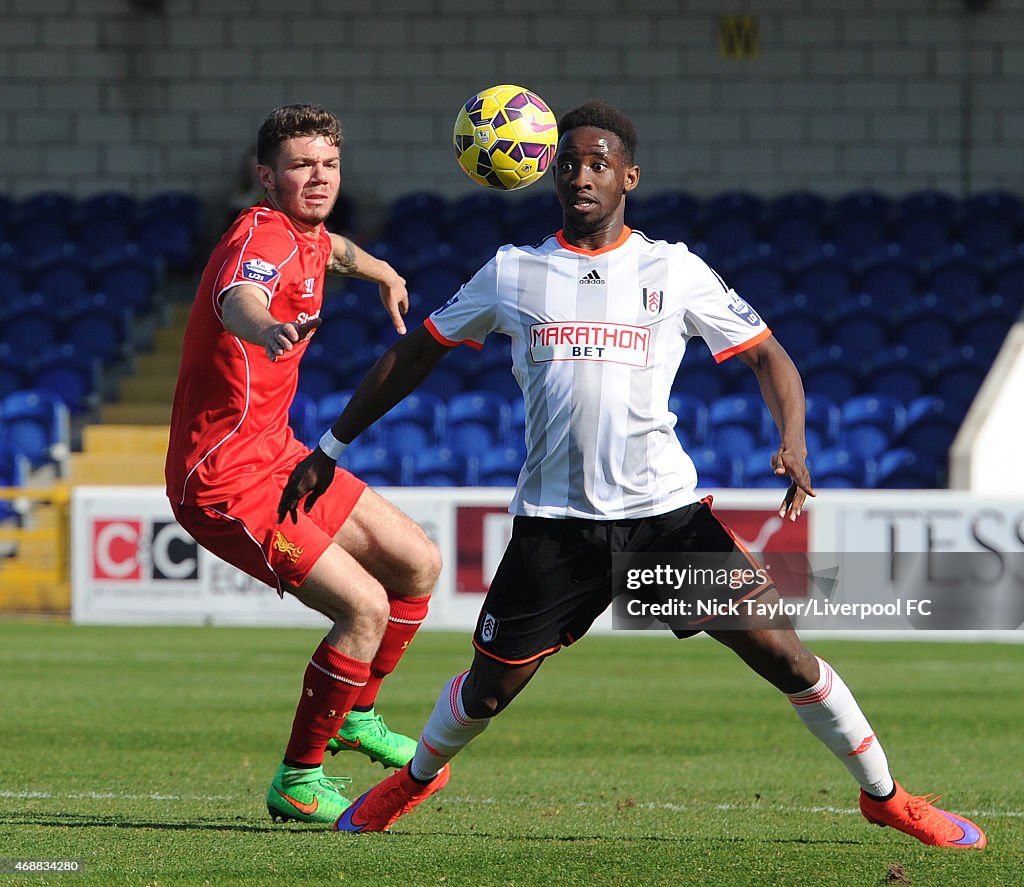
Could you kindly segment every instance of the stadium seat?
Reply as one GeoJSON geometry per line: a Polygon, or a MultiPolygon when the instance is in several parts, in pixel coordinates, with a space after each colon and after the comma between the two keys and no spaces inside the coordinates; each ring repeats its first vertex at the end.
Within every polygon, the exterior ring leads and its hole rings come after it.
{"type": "Polygon", "coordinates": [[[450,259],[436,258],[407,272],[407,287],[410,292],[416,292],[422,295],[424,299],[435,307],[442,305],[456,293],[467,279],[456,257],[450,259]]]}
{"type": "Polygon", "coordinates": [[[101,364],[99,360],[91,355],[82,353],[76,346],[68,343],[50,345],[32,357],[29,374],[33,388],[49,391],[60,398],[73,416],[87,412],[98,404],[100,395],[101,364]]]}
{"type": "Polygon", "coordinates": [[[30,270],[28,287],[33,292],[42,294],[51,304],[64,305],[75,299],[86,295],[90,292],[92,271],[89,256],[71,244],[66,244],[58,254],[50,254],[36,261],[30,270]]]}
{"type": "Polygon", "coordinates": [[[697,484],[699,488],[710,487],[732,487],[737,486],[741,483],[742,473],[742,463],[735,456],[721,452],[711,447],[703,447],[688,452],[697,472],[697,484]]]}
{"type": "Polygon", "coordinates": [[[0,256],[0,298],[5,302],[22,297],[25,293],[27,286],[22,262],[17,261],[13,256],[0,256]]]}
{"type": "Polygon", "coordinates": [[[378,421],[378,430],[383,433],[387,426],[394,423],[412,423],[422,428],[434,446],[444,440],[446,421],[446,409],[443,397],[421,387],[404,398],[378,421]]]}
{"type": "Polygon", "coordinates": [[[413,456],[420,451],[437,445],[437,439],[427,427],[415,421],[398,421],[379,422],[375,438],[378,444],[402,456],[413,456]]]}
{"type": "Polygon", "coordinates": [[[298,379],[298,390],[317,402],[329,393],[338,390],[344,386],[343,371],[339,357],[325,350],[315,337],[308,346],[300,364],[298,379]]]}
{"type": "Polygon", "coordinates": [[[831,341],[840,346],[853,359],[859,360],[868,357],[877,352],[888,344],[889,330],[888,314],[884,308],[873,303],[869,296],[858,301],[852,300],[839,308],[833,315],[831,341]]]}
{"type": "Polygon", "coordinates": [[[26,363],[40,350],[57,343],[60,335],[60,326],[54,309],[40,293],[34,293],[2,308],[3,324],[0,333],[0,342],[20,351],[26,355],[26,363]]]}
{"type": "Polygon", "coordinates": [[[984,266],[980,260],[966,255],[961,248],[940,255],[930,265],[923,276],[922,290],[935,294],[939,301],[965,308],[980,297],[983,290],[986,276],[984,266]]]}
{"type": "Polygon", "coordinates": [[[827,312],[835,310],[849,298],[854,288],[853,272],[845,261],[836,257],[817,257],[804,262],[796,268],[793,278],[793,291],[804,294],[811,309],[818,312],[827,312]]]}
{"type": "Polygon", "coordinates": [[[902,447],[883,452],[878,458],[876,472],[876,484],[877,488],[898,489],[927,489],[939,486],[939,477],[941,470],[941,463],[934,458],[902,447]]]}
{"type": "Polygon", "coordinates": [[[518,476],[525,459],[525,448],[510,446],[493,448],[480,453],[478,457],[477,470],[477,483],[483,486],[515,486],[518,481],[518,476]]]}
{"type": "Polygon", "coordinates": [[[1002,346],[1017,313],[1001,294],[993,294],[976,303],[963,312],[957,321],[960,344],[972,346],[977,353],[995,356],[1002,346]]]}
{"type": "Polygon", "coordinates": [[[825,239],[824,233],[829,209],[827,200],[817,193],[806,191],[795,191],[785,193],[769,202],[765,209],[764,239],[783,255],[798,259],[805,257],[819,249],[825,239]]]}
{"type": "Polygon", "coordinates": [[[807,353],[816,350],[825,342],[828,332],[828,324],[822,313],[812,310],[806,306],[791,300],[773,308],[770,316],[765,318],[775,337],[791,354],[807,353]]]}
{"type": "Polygon", "coordinates": [[[344,409],[354,392],[349,389],[330,391],[317,401],[317,421],[323,430],[333,425],[344,409]]]}
{"type": "Polygon", "coordinates": [[[93,289],[105,293],[127,307],[131,308],[139,315],[151,310],[161,275],[159,262],[152,256],[145,253],[135,244],[123,244],[107,250],[94,262],[92,271],[93,289]]]}
{"type": "Polygon", "coordinates": [[[694,338],[687,343],[682,362],[672,385],[672,393],[681,393],[695,396],[707,403],[727,392],[729,379],[721,365],[716,364],[707,349],[702,339],[694,338]]]}
{"type": "Polygon", "coordinates": [[[759,309],[763,306],[778,304],[787,295],[789,288],[788,263],[774,255],[756,253],[737,262],[728,272],[728,282],[738,293],[759,309]]]}
{"type": "Polygon", "coordinates": [[[1020,311],[1024,306],[1024,243],[1016,248],[1006,252],[993,260],[991,272],[988,282],[988,291],[992,293],[1001,294],[1010,304],[1013,309],[1020,311]]]}
{"type": "MultiPolygon", "coordinates": [[[[28,458],[16,448],[8,448],[3,441],[3,427],[0,423],[0,487],[25,487],[29,482],[31,468],[28,458]]],[[[17,519],[20,515],[13,502],[6,500],[0,500],[0,520],[17,519]]]]}
{"type": "Polygon", "coordinates": [[[940,253],[954,242],[956,216],[958,208],[957,201],[947,193],[934,189],[924,189],[908,194],[897,202],[892,236],[909,255],[926,257],[940,253]]]}
{"type": "Polygon", "coordinates": [[[945,459],[954,438],[964,417],[964,412],[934,395],[925,395],[910,403],[907,408],[907,418],[905,427],[897,441],[898,447],[906,448],[918,453],[924,453],[938,459],[945,459]]]}
{"type": "Polygon", "coordinates": [[[930,293],[897,314],[891,324],[892,343],[905,345],[916,358],[929,362],[952,349],[958,334],[957,307],[943,302],[930,293]]]}
{"type": "Polygon", "coordinates": [[[722,264],[750,250],[758,243],[759,233],[757,219],[742,215],[723,215],[704,220],[701,230],[700,239],[708,252],[707,260],[713,265],[722,264]]]}
{"type": "Polygon", "coordinates": [[[0,343],[0,399],[15,391],[29,387],[26,363],[21,354],[21,349],[17,347],[0,343]]]}
{"type": "Polygon", "coordinates": [[[60,397],[47,390],[28,389],[9,394],[0,401],[0,424],[4,446],[25,456],[33,468],[48,462],[62,462],[68,455],[70,444],[70,430],[68,409],[60,397]]]}
{"type": "Polygon", "coordinates": [[[541,190],[529,189],[530,193],[522,197],[512,205],[509,211],[508,231],[511,241],[520,244],[529,244],[537,242],[543,238],[556,232],[561,226],[561,208],[556,196],[552,190],[541,190]]]}
{"type": "Polygon", "coordinates": [[[840,426],[839,445],[849,453],[871,459],[890,447],[902,431],[905,423],[905,410],[902,403],[885,394],[869,394],[852,397],[840,406],[840,426]]]}
{"type": "Polygon", "coordinates": [[[655,194],[643,201],[627,201],[627,212],[632,212],[631,218],[627,220],[627,224],[643,232],[653,239],[662,239],[672,242],[689,242],[693,237],[701,207],[700,201],[694,195],[681,191],[665,191],[655,194]]]}
{"type": "Polygon", "coordinates": [[[869,461],[862,456],[851,452],[841,447],[837,447],[820,451],[809,456],[809,467],[813,486],[825,488],[868,488],[872,486],[873,477],[869,461]]]}
{"type": "Polygon", "coordinates": [[[928,385],[927,376],[927,367],[922,365],[920,359],[905,345],[895,345],[883,350],[869,360],[866,366],[860,391],[864,393],[884,393],[906,403],[924,393],[928,385]]]}
{"type": "Polygon", "coordinates": [[[489,390],[470,390],[455,394],[447,399],[445,417],[449,433],[460,425],[467,423],[477,424],[491,429],[498,437],[503,438],[507,435],[510,427],[511,413],[509,403],[503,395],[489,390]]]}
{"type": "Polygon", "coordinates": [[[859,262],[884,250],[888,240],[888,225],[893,212],[893,201],[876,191],[862,190],[848,193],[834,202],[829,218],[829,240],[833,245],[837,254],[849,261],[859,262]]]}
{"type": "Polygon", "coordinates": [[[334,314],[333,316],[324,317],[322,325],[315,331],[312,341],[326,350],[330,354],[338,355],[351,354],[372,345],[379,338],[376,325],[371,318],[364,316],[334,314]]]}
{"type": "MultiPolygon", "coordinates": [[[[511,404],[523,398],[522,390],[512,373],[510,360],[503,365],[493,366],[484,370],[477,377],[466,380],[472,389],[488,390],[502,396],[511,404]]],[[[456,382],[448,383],[447,390],[439,388],[444,394],[449,396],[463,389],[463,377],[459,376],[456,382]]],[[[436,368],[428,378],[428,383],[437,372],[436,368]]]]}
{"type": "Polygon", "coordinates": [[[832,345],[809,354],[806,359],[797,361],[803,379],[805,391],[812,394],[824,395],[838,401],[844,400],[858,392],[861,378],[861,369],[859,361],[848,356],[840,346],[832,345]]]}
{"type": "Polygon", "coordinates": [[[407,464],[409,460],[383,447],[356,443],[344,452],[339,462],[348,470],[364,481],[375,486],[397,486],[407,483],[410,470],[407,464]]]}
{"type": "Polygon", "coordinates": [[[873,298],[877,304],[887,306],[891,312],[899,311],[913,302],[918,292],[921,270],[918,262],[895,250],[874,256],[864,262],[858,282],[859,289],[873,298]]]}
{"type": "Polygon", "coordinates": [[[761,397],[757,395],[733,394],[716,398],[708,404],[708,431],[713,434],[716,430],[726,426],[738,425],[747,429],[759,436],[763,421],[763,415],[766,408],[761,397]]]}
{"type": "Polygon", "coordinates": [[[75,301],[60,317],[60,340],[78,348],[82,353],[94,356],[104,363],[113,362],[129,352],[131,343],[129,338],[130,312],[122,306],[114,303],[105,293],[98,293],[75,301]]]}
{"type": "Polygon", "coordinates": [[[981,355],[970,346],[963,346],[953,352],[944,356],[936,362],[931,374],[927,393],[933,394],[950,403],[951,407],[966,412],[986,377],[994,355],[981,355]]]}
{"type": "Polygon", "coordinates": [[[170,268],[187,268],[195,258],[195,249],[200,230],[202,206],[197,196],[181,191],[164,191],[144,200],[140,206],[137,230],[137,241],[144,251],[163,258],[170,268]]]}
{"type": "Polygon", "coordinates": [[[415,485],[426,486],[459,486],[471,483],[473,479],[468,476],[469,461],[467,457],[447,447],[435,447],[421,450],[412,457],[412,481],[415,485]]]}
{"type": "Polygon", "coordinates": [[[761,447],[748,452],[742,459],[742,471],[741,486],[753,488],[766,488],[783,490],[789,483],[789,478],[785,476],[779,476],[775,474],[771,464],[771,460],[778,447],[761,447]]]}
{"type": "Polygon", "coordinates": [[[9,211],[8,222],[11,227],[29,227],[45,220],[57,218],[68,220],[72,217],[76,204],[75,198],[70,193],[52,190],[32,194],[18,202],[9,211]]]}

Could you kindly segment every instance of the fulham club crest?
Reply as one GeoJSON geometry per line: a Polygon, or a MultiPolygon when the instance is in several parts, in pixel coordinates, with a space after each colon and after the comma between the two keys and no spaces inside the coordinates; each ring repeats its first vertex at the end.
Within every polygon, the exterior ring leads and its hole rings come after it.
{"type": "Polygon", "coordinates": [[[489,643],[495,638],[498,628],[498,622],[491,613],[484,612],[483,617],[481,622],[480,633],[481,640],[485,643],[489,643]]]}
{"type": "Polygon", "coordinates": [[[663,290],[650,289],[645,287],[642,291],[642,298],[643,306],[649,316],[654,317],[658,316],[662,311],[664,296],[663,290]]]}

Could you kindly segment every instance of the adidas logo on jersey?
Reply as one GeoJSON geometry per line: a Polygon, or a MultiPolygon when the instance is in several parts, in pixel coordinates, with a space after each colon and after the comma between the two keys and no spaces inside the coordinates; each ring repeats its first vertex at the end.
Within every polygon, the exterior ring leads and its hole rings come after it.
{"type": "Polygon", "coordinates": [[[606,281],[602,279],[596,269],[593,269],[580,279],[577,283],[587,285],[606,285],[606,281]]]}

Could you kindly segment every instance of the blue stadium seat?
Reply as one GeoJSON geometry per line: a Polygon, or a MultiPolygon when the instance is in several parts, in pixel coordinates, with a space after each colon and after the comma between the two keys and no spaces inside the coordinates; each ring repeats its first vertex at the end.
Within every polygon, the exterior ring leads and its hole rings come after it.
{"type": "Polygon", "coordinates": [[[740,426],[749,430],[759,437],[766,409],[763,400],[759,395],[734,394],[719,397],[708,403],[708,427],[711,434],[724,426],[740,426]]]}
{"type": "Polygon", "coordinates": [[[995,355],[1001,347],[1018,312],[1010,304],[1002,295],[997,293],[984,298],[964,311],[957,321],[960,337],[960,343],[974,348],[977,353],[995,355]]]}
{"type": "Polygon", "coordinates": [[[506,437],[497,433],[493,426],[477,422],[466,421],[449,427],[447,435],[447,445],[456,452],[468,456],[477,456],[494,448],[502,446],[506,442],[506,437]]]}
{"type": "MultiPolygon", "coordinates": [[[[0,487],[23,487],[28,485],[31,471],[31,466],[27,457],[16,448],[8,448],[3,442],[3,427],[0,423],[0,487]]],[[[6,500],[0,500],[0,520],[17,519],[21,516],[14,502],[6,500]]]]}
{"type": "Polygon", "coordinates": [[[317,402],[327,394],[343,387],[343,368],[338,357],[324,349],[315,339],[308,345],[300,365],[298,380],[298,390],[317,402]]]}
{"type": "Polygon", "coordinates": [[[897,315],[892,324],[893,343],[906,345],[914,355],[931,360],[944,354],[953,348],[958,332],[957,316],[958,312],[956,308],[930,294],[916,302],[897,315]]]}
{"type": "Polygon", "coordinates": [[[535,191],[530,189],[531,193],[522,197],[512,205],[509,211],[508,233],[512,242],[520,244],[529,244],[537,242],[543,238],[556,232],[561,226],[561,209],[556,196],[552,190],[535,191]]]}
{"type": "Polygon", "coordinates": [[[993,260],[991,272],[988,283],[988,292],[1000,294],[1018,311],[1024,308],[1024,243],[1015,249],[1008,251],[993,260]]]}
{"type": "Polygon", "coordinates": [[[33,468],[48,462],[59,462],[66,458],[70,445],[70,430],[68,410],[61,398],[47,390],[27,389],[9,394],[0,401],[0,424],[4,446],[25,456],[33,468]]]}
{"type": "Polygon", "coordinates": [[[692,239],[701,208],[700,202],[694,195],[681,191],[664,191],[655,194],[643,201],[627,201],[627,212],[631,214],[626,223],[655,239],[662,239],[672,242],[688,242],[692,239]]]}
{"type": "Polygon", "coordinates": [[[739,294],[756,306],[776,304],[787,295],[789,288],[789,275],[787,262],[771,254],[764,255],[756,253],[737,262],[728,272],[728,282],[739,294]]]}
{"type": "Polygon", "coordinates": [[[363,349],[377,341],[378,333],[373,319],[365,316],[343,316],[337,314],[323,318],[323,323],[315,332],[312,340],[331,354],[349,354],[363,349]]]}
{"type": "Polygon", "coordinates": [[[428,428],[416,422],[410,421],[390,421],[379,423],[375,439],[378,443],[391,451],[403,456],[413,456],[420,451],[437,445],[437,439],[428,428]]]}
{"type": "Polygon", "coordinates": [[[107,250],[94,262],[92,272],[93,289],[105,293],[139,314],[147,313],[152,307],[154,296],[161,278],[160,265],[154,257],[144,252],[135,244],[123,244],[107,250]]]}
{"type": "Polygon", "coordinates": [[[758,243],[759,235],[758,223],[756,219],[742,215],[722,215],[704,220],[701,229],[700,240],[704,245],[709,254],[707,258],[712,265],[722,264],[752,249],[758,243]]]}
{"type": "Polygon", "coordinates": [[[817,193],[806,191],[794,191],[785,193],[769,202],[765,210],[764,239],[782,254],[798,259],[817,251],[825,240],[825,231],[829,208],[827,200],[817,193]]]}
{"type": "Polygon", "coordinates": [[[483,486],[515,486],[518,480],[518,476],[525,458],[525,448],[509,446],[493,448],[480,453],[478,457],[477,474],[477,483],[483,486]]]}
{"type": "Polygon", "coordinates": [[[26,363],[41,350],[53,345],[59,340],[60,327],[56,313],[41,294],[35,293],[3,308],[3,324],[0,330],[0,342],[18,350],[25,355],[26,363]]]}
{"type": "Polygon", "coordinates": [[[111,363],[130,352],[131,344],[129,336],[130,322],[130,312],[121,305],[115,303],[104,293],[98,293],[75,301],[60,317],[60,340],[78,348],[82,353],[94,356],[104,363],[111,363]]]}
{"type": "Polygon", "coordinates": [[[75,197],[66,192],[50,190],[35,193],[19,201],[11,208],[8,218],[9,224],[13,227],[30,227],[45,220],[56,219],[70,220],[76,205],[75,197]]]}
{"type": "Polygon", "coordinates": [[[866,393],[885,393],[905,403],[923,394],[928,386],[927,375],[927,367],[923,366],[919,358],[905,345],[890,346],[868,361],[863,378],[861,390],[866,393]]]}
{"type": "Polygon", "coordinates": [[[963,346],[938,360],[933,369],[927,393],[933,394],[949,402],[953,408],[966,412],[981,386],[991,366],[991,361],[994,355],[981,355],[970,346],[963,346]]]}
{"type": "Polygon", "coordinates": [[[839,445],[849,453],[871,459],[890,447],[902,431],[905,423],[905,410],[902,403],[885,394],[869,394],[852,397],[840,406],[841,413],[839,445]]]}
{"type": "Polygon", "coordinates": [[[384,433],[389,425],[400,423],[414,424],[421,427],[433,445],[439,444],[444,439],[446,423],[446,407],[442,396],[421,387],[404,398],[378,421],[378,431],[384,433]]]}
{"type": "Polygon", "coordinates": [[[501,394],[488,390],[470,390],[455,394],[447,400],[445,417],[449,433],[459,426],[468,423],[477,424],[492,429],[498,437],[503,438],[508,434],[511,418],[511,410],[507,399],[501,394]]]}
{"type": "Polygon", "coordinates": [[[956,233],[955,228],[958,204],[951,195],[936,189],[923,189],[909,194],[898,201],[895,212],[894,239],[911,255],[926,257],[940,253],[954,242],[956,233]]]}
{"type": "Polygon", "coordinates": [[[444,303],[460,289],[467,279],[456,257],[450,259],[436,258],[406,272],[407,288],[422,295],[429,303],[436,307],[444,303]]]}
{"type": "Polygon", "coordinates": [[[822,313],[811,309],[807,306],[791,300],[775,307],[770,315],[766,320],[774,335],[783,346],[793,354],[806,353],[818,349],[825,341],[828,331],[828,324],[822,313]]]}
{"type": "Polygon", "coordinates": [[[912,303],[918,293],[921,271],[919,263],[897,251],[877,255],[865,261],[859,279],[859,289],[872,296],[876,303],[886,305],[893,311],[898,311],[912,303]]]}
{"type": "Polygon", "coordinates": [[[7,257],[0,257],[0,299],[5,303],[23,296],[28,288],[22,263],[15,260],[13,256],[7,257]]]}
{"type": "Polygon", "coordinates": [[[898,489],[927,489],[939,486],[942,467],[940,461],[931,456],[901,447],[884,452],[877,458],[876,483],[877,488],[898,489]]]}
{"type": "Polygon", "coordinates": [[[862,456],[839,447],[813,453],[809,458],[809,467],[813,486],[823,488],[862,488],[871,487],[873,478],[870,462],[862,456]]]}
{"type": "Polygon", "coordinates": [[[809,305],[815,311],[826,312],[834,310],[846,301],[854,290],[854,274],[847,262],[836,257],[820,257],[808,260],[798,266],[794,273],[793,282],[793,291],[805,295],[809,305]]]}
{"type": "Polygon", "coordinates": [[[693,395],[707,403],[727,392],[729,379],[722,367],[714,362],[702,339],[694,338],[687,343],[682,362],[672,385],[672,392],[693,395]]]}
{"type": "MultiPolygon", "coordinates": [[[[317,400],[317,421],[322,431],[333,425],[344,409],[354,392],[350,389],[330,391],[317,400]]],[[[360,436],[361,440],[366,433],[360,436]]]]}
{"type": "MultiPolygon", "coordinates": [[[[503,396],[510,404],[522,399],[522,391],[512,372],[510,362],[502,366],[494,366],[481,372],[477,377],[465,381],[474,389],[488,390],[503,396]]],[[[456,380],[443,383],[447,388],[439,388],[447,395],[464,390],[463,377],[459,376],[456,380]]],[[[427,379],[428,383],[437,372],[436,368],[427,379]]]]}
{"type": "Polygon", "coordinates": [[[738,486],[742,481],[742,465],[739,459],[710,447],[703,447],[688,452],[696,469],[699,488],[712,487],[731,487],[738,486]]]}
{"type": "Polygon", "coordinates": [[[28,387],[28,372],[21,348],[0,343],[0,399],[18,390],[28,387]]]}
{"type": "Polygon", "coordinates": [[[910,403],[907,408],[907,418],[905,427],[897,441],[897,445],[917,453],[923,453],[939,459],[945,458],[964,417],[964,412],[934,395],[925,395],[910,403]]]}
{"type": "Polygon", "coordinates": [[[832,345],[809,354],[806,359],[798,359],[798,365],[803,379],[805,391],[811,394],[824,395],[838,402],[854,395],[858,391],[861,378],[861,369],[859,360],[850,358],[839,345],[832,345]]]}
{"type": "Polygon", "coordinates": [[[426,486],[460,486],[473,482],[468,473],[469,462],[467,457],[447,447],[435,447],[419,451],[412,458],[412,480],[415,485],[426,486]]]}
{"type": "Polygon", "coordinates": [[[31,291],[40,293],[52,304],[65,305],[75,299],[87,295],[91,289],[92,268],[89,255],[80,250],[72,244],[66,244],[59,253],[48,254],[34,262],[30,271],[28,286],[31,291]]]}
{"type": "Polygon", "coordinates": [[[140,206],[137,230],[137,241],[144,251],[163,258],[170,268],[187,268],[194,260],[201,223],[202,206],[197,196],[181,191],[164,191],[144,200],[140,206]]]}
{"type": "Polygon", "coordinates": [[[411,470],[408,465],[409,460],[404,458],[399,454],[382,447],[356,443],[344,453],[339,461],[348,470],[372,486],[396,486],[406,484],[411,470]]]}
{"type": "Polygon", "coordinates": [[[771,460],[778,447],[762,447],[751,451],[742,458],[742,486],[753,488],[785,489],[790,482],[789,477],[776,475],[771,465],[771,460]]]}
{"type": "Polygon", "coordinates": [[[887,311],[874,303],[869,298],[858,301],[851,301],[840,307],[833,315],[831,341],[842,347],[844,351],[854,359],[862,359],[876,353],[888,344],[890,326],[887,311]]]}
{"type": "Polygon", "coordinates": [[[33,388],[48,391],[58,396],[64,403],[72,415],[80,415],[98,404],[101,370],[100,361],[91,355],[82,353],[75,345],[62,343],[49,346],[33,356],[29,376],[33,388]]]}
{"type": "Polygon", "coordinates": [[[984,266],[980,260],[966,255],[960,247],[939,256],[930,265],[924,276],[923,285],[924,290],[935,294],[940,301],[959,306],[966,307],[979,298],[984,288],[986,275],[984,266]]]}

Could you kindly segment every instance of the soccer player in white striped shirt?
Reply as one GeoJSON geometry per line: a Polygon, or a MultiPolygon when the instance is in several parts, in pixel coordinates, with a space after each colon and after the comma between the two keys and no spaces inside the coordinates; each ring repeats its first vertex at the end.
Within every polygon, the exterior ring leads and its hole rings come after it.
{"type": "MultiPolygon", "coordinates": [[[[381,831],[448,782],[449,761],[513,700],[548,656],[577,641],[612,600],[612,556],[641,552],[712,553],[741,566],[758,566],[712,513],[710,501],[697,498],[695,469],[673,432],[674,418],[667,405],[671,385],[689,340],[700,336],[719,361],[735,356],[752,369],[779,430],[780,444],[771,461],[776,474],[791,480],[778,514],[796,521],[812,488],[806,461],[803,387],[796,367],[756,312],[684,245],[652,241],[624,224],[625,200],[639,183],[635,127],[625,115],[602,102],[589,102],[562,117],[553,178],[563,213],[563,228],[535,246],[505,246],[420,328],[396,343],[376,363],[316,450],[296,466],[281,497],[279,519],[311,505],[331,482],[337,458],[350,441],[415,388],[444,355],[461,342],[478,348],[492,331],[510,337],[513,372],[525,396],[527,455],[510,509],[515,516],[512,537],[485,600],[474,636],[475,655],[469,670],[452,678],[441,693],[409,765],[365,793],[336,822],[338,831],[381,831]]],[[[880,742],[841,677],[802,643],[785,614],[701,626],[787,696],[799,718],[846,767],[861,788],[860,807],[868,821],[897,828],[929,845],[982,849],[987,839],[975,824],[908,793],[892,779],[880,742]]],[[[745,595],[770,604],[779,598],[771,581],[753,584],[745,595]]],[[[679,638],[702,630],[671,625],[679,638]]]]}

